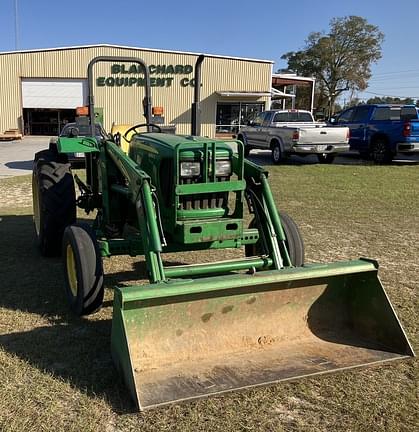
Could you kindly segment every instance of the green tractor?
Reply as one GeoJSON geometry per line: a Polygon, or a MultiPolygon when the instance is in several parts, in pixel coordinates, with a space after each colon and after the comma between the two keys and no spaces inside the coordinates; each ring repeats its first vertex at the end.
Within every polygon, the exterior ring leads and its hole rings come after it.
{"type": "Polygon", "coordinates": [[[240,389],[410,356],[413,352],[377,276],[378,263],[367,259],[327,264],[305,264],[303,242],[297,226],[289,216],[277,210],[268,182],[268,172],[245,158],[243,144],[237,141],[237,152],[226,142],[200,136],[200,78],[203,56],[199,56],[195,68],[195,95],[192,107],[191,135],[176,135],[161,133],[159,126],[152,124],[149,71],[141,59],[121,57],[97,57],[88,66],[90,137],[61,138],[49,149],[36,154],[33,175],[34,222],[41,253],[47,256],[62,254],[65,268],[65,288],[70,308],[79,316],[93,313],[101,307],[104,291],[103,259],[117,255],[144,256],[150,284],[114,288],[111,348],[113,359],[140,410],[240,389]],[[143,68],[145,78],[144,123],[100,141],[95,137],[93,83],[93,66],[99,62],[137,63],[143,68]],[[244,251],[234,259],[194,264],[168,265],[163,258],[165,253],[213,250],[219,257],[227,247],[244,251]],[[85,153],[86,183],[73,175],[66,158],[66,153],[85,153]],[[90,225],[76,222],[76,206],[97,215],[90,225]],[[121,147],[121,139],[130,141],[127,155],[121,147]],[[81,194],[76,199],[75,182],[79,186],[81,194]],[[251,224],[245,223],[247,211],[251,214],[251,224]]]}

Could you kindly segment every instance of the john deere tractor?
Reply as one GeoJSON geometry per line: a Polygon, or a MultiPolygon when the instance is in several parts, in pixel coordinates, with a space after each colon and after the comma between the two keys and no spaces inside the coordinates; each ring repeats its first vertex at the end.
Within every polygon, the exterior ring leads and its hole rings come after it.
{"type": "Polygon", "coordinates": [[[89,116],[86,120],[92,129],[91,137],[59,138],[57,144],[36,154],[33,173],[34,222],[41,253],[46,256],[62,254],[64,262],[64,286],[70,308],[78,315],[91,314],[101,307],[104,291],[103,259],[117,255],[144,256],[149,281],[147,285],[114,288],[111,349],[116,368],[121,372],[136,404],[140,410],[190,399],[413,355],[408,341],[377,276],[377,262],[366,259],[327,264],[305,264],[303,242],[297,226],[289,216],[277,209],[268,182],[268,172],[245,158],[243,144],[236,141],[237,152],[226,142],[200,136],[200,80],[203,56],[199,56],[195,68],[195,88],[190,135],[164,134],[151,118],[152,103],[148,68],[142,59],[119,57],[97,57],[88,64],[89,116]],[[99,62],[136,63],[143,69],[145,80],[144,123],[98,141],[95,133],[93,83],[93,68],[99,62]],[[225,248],[237,249],[237,258],[197,264],[168,265],[163,258],[165,253],[213,250],[214,255],[221,258],[225,248]],[[67,153],[85,153],[86,182],[73,175],[66,158],[67,153]],[[96,215],[91,224],[76,222],[76,207],[96,215]],[[251,223],[245,223],[245,211],[251,214],[251,223]],[[80,188],[80,194],[76,199],[75,184],[80,188]],[[125,152],[120,143],[129,143],[125,152]]]}

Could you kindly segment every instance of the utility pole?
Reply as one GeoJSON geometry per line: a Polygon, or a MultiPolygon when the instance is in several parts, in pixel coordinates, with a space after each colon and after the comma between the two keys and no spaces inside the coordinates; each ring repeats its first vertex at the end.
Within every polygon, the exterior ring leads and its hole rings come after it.
{"type": "Polygon", "coordinates": [[[15,50],[18,50],[19,48],[19,35],[18,16],[18,0],[14,0],[15,18],[15,50]]]}

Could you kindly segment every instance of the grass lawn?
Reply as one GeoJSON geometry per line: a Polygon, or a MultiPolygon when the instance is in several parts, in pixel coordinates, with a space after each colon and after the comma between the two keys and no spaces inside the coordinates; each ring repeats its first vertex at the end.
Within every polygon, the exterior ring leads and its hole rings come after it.
{"type": "MultiPolygon", "coordinates": [[[[105,261],[106,285],[105,304],[100,312],[83,320],[69,314],[64,295],[61,259],[41,259],[34,242],[32,219],[30,176],[0,180],[0,431],[7,431],[247,431],[419,431],[419,363],[412,359],[361,369],[314,377],[249,391],[235,393],[138,414],[124,386],[114,369],[110,354],[110,336],[113,292],[111,286],[145,280],[141,258],[116,257],[105,261]]],[[[305,241],[307,262],[325,262],[366,257],[378,259],[383,284],[414,348],[419,349],[418,325],[419,321],[419,166],[323,165],[313,164],[269,167],[271,184],[278,207],[291,215],[299,226],[305,241]]],[[[181,256],[183,261],[200,262],[207,256],[195,253],[181,256]]],[[[168,260],[177,260],[174,254],[168,260]]]]}

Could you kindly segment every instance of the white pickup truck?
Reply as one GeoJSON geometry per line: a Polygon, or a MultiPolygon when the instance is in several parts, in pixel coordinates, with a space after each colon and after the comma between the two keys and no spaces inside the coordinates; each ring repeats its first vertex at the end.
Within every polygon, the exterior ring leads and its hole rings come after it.
{"type": "Polygon", "coordinates": [[[253,120],[248,122],[248,125],[241,128],[237,135],[237,139],[243,142],[245,147],[245,153],[247,157],[251,149],[270,149],[272,153],[272,159],[275,164],[279,163],[286,157],[292,154],[305,155],[316,154],[320,163],[332,163],[337,153],[349,151],[349,143],[350,133],[348,127],[329,127],[325,124],[315,122],[312,115],[309,111],[297,110],[271,110],[262,112],[253,120]]]}

